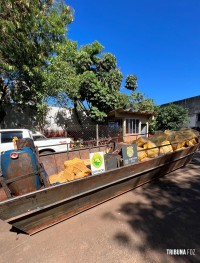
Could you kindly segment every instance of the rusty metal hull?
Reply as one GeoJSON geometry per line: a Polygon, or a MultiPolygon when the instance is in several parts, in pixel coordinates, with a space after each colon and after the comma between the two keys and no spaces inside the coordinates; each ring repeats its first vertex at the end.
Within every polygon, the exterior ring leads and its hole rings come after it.
{"type": "Polygon", "coordinates": [[[191,159],[199,144],[171,153],[143,162],[115,169],[101,174],[80,179],[70,182],[47,188],[7,200],[0,203],[0,218],[17,228],[29,234],[33,234],[79,213],[121,194],[135,188],[181,167],[186,165],[191,159]]]}

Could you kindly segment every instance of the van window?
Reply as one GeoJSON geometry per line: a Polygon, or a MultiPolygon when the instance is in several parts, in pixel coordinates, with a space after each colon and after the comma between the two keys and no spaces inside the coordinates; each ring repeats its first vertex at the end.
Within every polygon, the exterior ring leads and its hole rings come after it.
{"type": "Polygon", "coordinates": [[[16,131],[10,132],[11,131],[7,132],[1,132],[1,143],[8,143],[12,142],[13,138],[16,137],[19,139],[22,139],[23,138],[23,134],[22,131],[16,131]]]}

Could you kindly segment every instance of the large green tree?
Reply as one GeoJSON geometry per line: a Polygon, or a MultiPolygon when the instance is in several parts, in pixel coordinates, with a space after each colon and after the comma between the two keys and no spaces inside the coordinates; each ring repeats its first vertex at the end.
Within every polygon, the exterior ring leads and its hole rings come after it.
{"type": "Polygon", "coordinates": [[[188,117],[188,113],[187,109],[186,109],[181,106],[174,104],[168,104],[168,105],[161,107],[159,107],[157,111],[156,122],[156,130],[167,130],[165,129],[173,130],[178,129],[184,126],[186,122],[188,117]]]}
{"type": "Polygon", "coordinates": [[[72,21],[71,9],[60,0],[52,1],[54,0],[33,0],[5,0],[0,2],[0,104],[6,101],[36,104],[48,96],[49,90],[43,86],[44,78],[44,70],[48,65],[49,59],[54,53],[56,45],[65,41],[66,37],[66,25],[72,21]]]}
{"type": "MultiPolygon", "coordinates": [[[[61,0],[37,0],[33,1],[29,0],[6,0],[0,2],[0,109],[2,103],[7,101],[12,103],[16,102],[21,104],[25,103],[29,103],[38,107],[38,112],[43,120],[48,107],[47,103],[51,97],[56,101],[65,105],[73,102],[75,109],[80,108],[86,110],[91,117],[97,121],[102,121],[106,117],[108,112],[119,107],[124,107],[130,104],[131,98],[127,94],[122,94],[120,90],[123,77],[122,73],[117,67],[117,62],[116,58],[112,53],[103,53],[103,46],[97,41],[79,48],[77,43],[66,39],[66,27],[72,20],[72,10],[61,0]]],[[[125,87],[129,90],[135,91],[137,87],[137,77],[133,75],[127,75],[125,87]]],[[[144,107],[151,102],[144,99],[139,103],[144,107]]]]}
{"type": "MultiPolygon", "coordinates": [[[[110,111],[126,104],[128,97],[120,91],[123,76],[121,72],[117,67],[117,61],[115,56],[110,53],[103,53],[103,47],[100,43],[96,41],[90,44],[78,48],[77,43],[68,40],[64,43],[57,46],[56,56],[52,57],[47,73],[45,86],[53,89],[57,92],[53,96],[60,101],[68,102],[67,98],[74,103],[75,109],[78,107],[85,110],[91,117],[97,121],[103,121],[109,111],[110,111]]],[[[128,88],[134,90],[136,87],[136,76],[128,75],[128,88]]]]}

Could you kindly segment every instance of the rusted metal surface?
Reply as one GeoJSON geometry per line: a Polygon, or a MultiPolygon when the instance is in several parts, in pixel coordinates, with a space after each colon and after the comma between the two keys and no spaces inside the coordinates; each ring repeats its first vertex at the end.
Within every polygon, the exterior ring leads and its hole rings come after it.
{"type": "Polygon", "coordinates": [[[82,148],[70,151],[57,153],[53,153],[45,155],[41,155],[40,158],[40,160],[43,164],[46,171],[48,175],[52,175],[57,173],[63,170],[64,168],[64,163],[66,160],[70,160],[74,158],[86,159],[90,159],[89,154],[92,152],[104,151],[105,150],[105,146],[97,146],[92,148],[86,147],[88,148],[82,148]]]}
{"type": "Polygon", "coordinates": [[[33,164],[30,154],[29,154],[25,152],[20,152],[18,158],[12,160],[9,156],[5,157],[11,160],[8,163],[8,164],[5,181],[9,184],[9,188],[12,194],[17,195],[15,196],[20,195],[37,190],[36,181],[36,173],[35,175],[36,170],[33,164]],[[27,177],[21,175],[31,175],[27,177]]]}
{"type": "Polygon", "coordinates": [[[0,202],[8,199],[9,197],[6,193],[6,192],[3,188],[3,186],[2,188],[0,184],[0,202]]]}
{"type": "MultiPolygon", "coordinates": [[[[1,174],[0,177],[0,188],[1,186],[0,190],[3,190],[5,194],[5,195],[3,195],[3,198],[4,200],[5,198],[4,196],[6,195],[6,198],[7,196],[6,200],[7,198],[11,198],[12,196],[9,188],[8,187],[6,182],[5,181],[5,180],[1,174]]],[[[0,202],[2,199],[2,194],[0,194],[0,202]]]]}
{"type": "MultiPolygon", "coordinates": [[[[191,159],[193,154],[199,145],[187,148],[186,149],[167,154],[147,161],[109,171],[102,174],[92,176],[44,189],[8,200],[0,203],[0,218],[8,222],[19,229],[30,234],[33,234],[39,231],[88,209],[132,189],[179,168],[187,164],[191,159]]],[[[45,169],[49,169],[48,168],[44,162],[45,169]]],[[[56,162],[56,158],[50,158],[56,162]]]]}

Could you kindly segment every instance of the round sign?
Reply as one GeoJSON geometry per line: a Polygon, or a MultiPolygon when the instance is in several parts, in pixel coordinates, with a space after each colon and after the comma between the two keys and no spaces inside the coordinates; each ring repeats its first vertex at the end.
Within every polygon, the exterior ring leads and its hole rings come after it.
{"type": "Polygon", "coordinates": [[[98,153],[94,153],[93,157],[92,158],[92,165],[96,168],[100,168],[101,167],[103,163],[103,159],[101,155],[98,153]]]}

